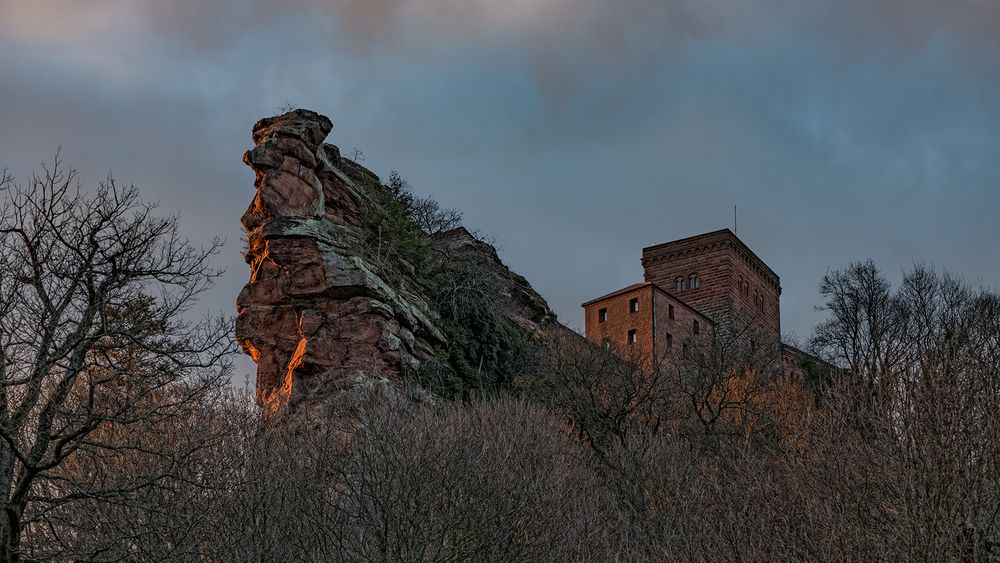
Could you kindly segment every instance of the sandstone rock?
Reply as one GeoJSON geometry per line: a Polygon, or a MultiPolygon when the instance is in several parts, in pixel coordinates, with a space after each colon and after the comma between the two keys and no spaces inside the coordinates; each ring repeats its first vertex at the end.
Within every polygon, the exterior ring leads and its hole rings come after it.
{"type": "Polygon", "coordinates": [[[269,139],[278,138],[295,138],[304,142],[309,151],[314,152],[325,139],[333,128],[331,120],[325,116],[309,110],[297,109],[279,116],[261,119],[253,126],[252,137],[255,144],[260,145],[269,139]]]}
{"type": "MultiPolygon", "coordinates": [[[[365,209],[373,205],[372,189],[382,189],[377,175],[344,157],[335,146],[323,143],[333,126],[329,118],[307,110],[296,110],[256,122],[252,131],[256,146],[244,153],[244,162],[256,172],[256,194],[242,221],[247,233],[246,260],[251,268],[251,278],[238,297],[236,335],[243,349],[257,364],[257,397],[262,403],[276,407],[356,387],[359,381],[399,382],[449,346],[438,311],[421,288],[420,280],[388,277],[366,251],[365,209]]],[[[462,228],[434,237],[431,242],[444,259],[473,260],[486,265],[502,294],[512,325],[529,332],[555,318],[545,303],[523,278],[507,270],[493,249],[462,228]]],[[[413,266],[397,268],[413,276],[413,266]]]]}
{"type": "Polygon", "coordinates": [[[249,238],[246,258],[251,267],[251,278],[237,300],[237,336],[245,352],[258,363],[257,392],[261,402],[279,404],[348,384],[361,376],[398,380],[445,340],[434,324],[434,313],[420,299],[408,299],[384,282],[356,249],[359,245],[363,194],[337,165],[342,160],[336,147],[321,145],[333,126],[328,118],[306,110],[297,110],[258,122],[252,131],[256,146],[244,155],[244,161],[255,170],[257,193],[243,220],[249,238]]]}

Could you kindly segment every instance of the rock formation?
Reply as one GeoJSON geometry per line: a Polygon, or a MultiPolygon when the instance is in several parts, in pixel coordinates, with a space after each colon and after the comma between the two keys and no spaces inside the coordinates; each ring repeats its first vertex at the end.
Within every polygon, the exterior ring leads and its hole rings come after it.
{"type": "MultiPolygon", "coordinates": [[[[388,264],[373,254],[370,242],[373,229],[381,229],[368,218],[384,187],[375,174],[342,155],[336,147],[323,142],[333,127],[329,118],[307,110],[296,110],[255,123],[252,137],[256,146],[244,154],[244,162],[256,171],[256,194],[242,221],[247,233],[246,259],[251,269],[250,280],[238,297],[237,337],[244,351],[258,364],[257,395],[261,402],[275,406],[348,388],[367,378],[401,381],[432,361],[449,371],[449,324],[443,320],[431,285],[410,264],[388,264]]],[[[555,319],[545,302],[523,278],[509,271],[492,248],[461,228],[425,238],[437,264],[445,268],[463,261],[477,264],[477,286],[489,286],[510,325],[529,332],[555,319]]]]}

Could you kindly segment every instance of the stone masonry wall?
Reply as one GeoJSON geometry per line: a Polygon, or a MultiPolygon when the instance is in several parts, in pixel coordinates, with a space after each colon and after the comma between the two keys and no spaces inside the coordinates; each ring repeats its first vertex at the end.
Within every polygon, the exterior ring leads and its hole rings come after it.
{"type": "Polygon", "coordinates": [[[655,301],[655,353],[659,360],[663,361],[671,355],[676,358],[682,358],[681,353],[685,344],[693,346],[702,346],[715,330],[712,321],[666,292],[657,290],[653,293],[655,301]],[[694,334],[694,324],[697,320],[699,325],[699,334],[694,334]],[[673,310],[673,317],[671,318],[671,306],[673,310]]]}
{"type": "Polygon", "coordinates": [[[720,233],[711,234],[644,248],[642,258],[646,281],[659,285],[710,318],[720,322],[727,318],[732,306],[732,269],[727,237],[720,233]],[[700,288],[690,289],[687,285],[691,275],[697,275],[700,280],[700,288]],[[683,278],[685,285],[684,291],[676,292],[675,283],[676,278],[683,278]]]}
{"type": "Polygon", "coordinates": [[[585,331],[587,338],[596,344],[601,345],[607,340],[613,349],[644,361],[652,358],[653,350],[652,295],[652,286],[643,284],[629,291],[587,304],[585,308],[585,331]],[[639,311],[634,313],[629,310],[629,303],[634,298],[639,300],[639,311]],[[630,330],[636,330],[637,340],[635,344],[629,345],[627,338],[630,330]],[[601,309],[607,309],[607,320],[599,323],[599,313],[601,309]]]}
{"type": "Polygon", "coordinates": [[[780,279],[728,229],[719,231],[644,248],[642,261],[646,280],[657,284],[723,326],[749,323],[756,324],[778,340],[780,336],[780,279]],[[691,275],[699,276],[700,284],[699,288],[689,288],[691,275]],[[684,290],[677,293],[674,282],[678,278],[684,278],[684,290]]]}

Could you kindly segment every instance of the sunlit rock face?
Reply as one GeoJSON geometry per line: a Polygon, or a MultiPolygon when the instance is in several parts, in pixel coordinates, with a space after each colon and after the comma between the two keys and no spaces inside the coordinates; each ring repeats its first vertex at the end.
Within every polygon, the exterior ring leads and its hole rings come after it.
{"type": "MultiPolygon", "coordinates": [[[[330,119],[307,110],[298,110],[257,122],[252,131],[256,146],[244,155],[244,162],[256,171],[256,194],[242,221],[247,233],[246,257],[252,277],[237,299],[237,336],[245,352],[257,362],[257,399],[273,406],[353,385],[359,376],[395,380],[434,354],[434,347],[445,344],[429,306],[418,296],[401,294],[382,280],[360,250],[365,189],[339,168],[343,163],[336,147],[322,143],[332,128],[330,119]]],[[[356,164],[349,168],[357,177],[356,164]]]]}

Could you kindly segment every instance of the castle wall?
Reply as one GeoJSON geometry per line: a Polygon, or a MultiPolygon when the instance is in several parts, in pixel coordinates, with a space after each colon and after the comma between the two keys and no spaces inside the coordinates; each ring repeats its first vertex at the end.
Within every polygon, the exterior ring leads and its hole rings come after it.
{"type": "Polygon", "coordinates": [[[650,284],[638,284],[627,291],[621,292],[584,304],[586,337],[596,344],[603,345],[607,342],[613,350],[630,357],[640,358],[644,361],[651,360],[653,353],[653,290],[650,284]],[[638,299],[638,312],[631,312],[629,306],[632,299],[638,299]],[[636,342],[629,345],[628,336],[630,330],[636,330],[636,342]],[[602,309],[607,310],[607,320],[601,323],[599,316],[602,309]]]}
{"type": "Polygon", "coordinates": [[[663,361],[669,356],[679,357],[685,344],[693,346],[702,339],[710,336],[714,330],[712,321],[682,301],[649,283],[640,283],[584,304],[585,312],[586,338],[597,345],[605,345],[623,356],[642,361],[647,368],[652,368],[655,364],[654,360],[663,361]],[[637,338],[634,343],[629,343],[629,332],[634,330],[637,338]],[[631,307],[632,299],[637,300],[638,310],[633,312],[631,307]],[[600,322],[601,310],[606,311],[606,321],[600,322]],[[698,325],[698,334],[694,333],[696,320],[698,325]]]}
{"type": "Polygon", "coordinates": [[[654,348],[656,357],[663,362],[670,354],[680,358],[685,343],[692,346],[698,344],[702,339],[710,337],[714,330],[711,320],[700,314],[678,299],[664,291],[657,290],[653,292],[655,307],[654,311],[655,339],[654,348]],[[695,334],[694,330],[695,320],[699,324],[699,334],[695,334]],[[671,307],[673,314],[671,318],[671,307]]]}
{"type": "Polygon", "coordinates": [[[768,332],[776,339],[780,339],[780,287],[736,245],[732,245],[731,250],[732,280],[731,297],[733,320],[738,323],[748,323],[768,332]]]}

